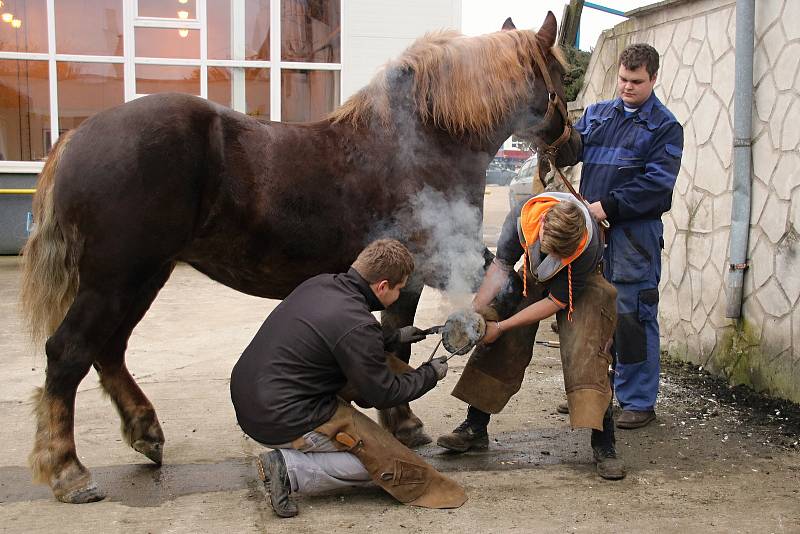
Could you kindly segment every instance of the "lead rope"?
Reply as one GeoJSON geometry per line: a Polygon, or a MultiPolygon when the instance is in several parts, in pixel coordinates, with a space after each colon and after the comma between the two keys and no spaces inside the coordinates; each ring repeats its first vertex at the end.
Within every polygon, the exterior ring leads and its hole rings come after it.
{"type": "Polygon", "coordinates": [[[571,262],[568,266],[568,286],[569,302],[568,313],[567,318],[569,322],[572,322],[572,317],[574,309],[573,306],[573,298],[572,275],[572,266],[571,262]]]}

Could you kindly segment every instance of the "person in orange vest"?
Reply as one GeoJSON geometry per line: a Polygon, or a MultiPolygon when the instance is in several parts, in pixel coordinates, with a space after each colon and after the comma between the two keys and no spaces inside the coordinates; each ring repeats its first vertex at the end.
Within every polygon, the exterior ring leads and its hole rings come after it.
{"type": "Polygon", "coordinates": [[[487,320],[485,337],[470,358],[452,394],[469,405],[466,420],[452,432],[439,437],[437,444],[458,453],[488,447],[488,425],[491,414],[499,413],[521,386],[525,370],[530,362],[536,331],[540,321],[555,314],[560,329],[560,350],[572,428],[592,428],[591,443],[598,474],[605,479],[622,479],[625,475],[624,465],[617,456],[611,407],[612,391],[608,372],[611,362],[610,347],[616,323],[616,289],[602,277],[603,240],[596,222],[585,204],[570,193],[547,192],[531,198],[511,211],[505,220],[498,243],[497,255],[488,269],[473,302],[473,308],[487,320]],[[525,261],[517,273],[513,268],[523,256],[525,261]]]}

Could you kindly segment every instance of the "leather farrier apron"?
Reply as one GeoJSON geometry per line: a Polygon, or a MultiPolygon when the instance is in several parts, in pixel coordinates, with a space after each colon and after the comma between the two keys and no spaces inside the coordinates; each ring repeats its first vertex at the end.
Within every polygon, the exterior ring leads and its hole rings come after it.
{"type": "MultiPolygon", "coordinates": [[[[356,397],[355,388],[346,385],[340,394],[341,400],[332,418],[315,429],[330,438],[339,450],[352,453],[362,462],[374,482],[402,503],[427,508],[459,508],[467,499],[464,489],[456,482],[440,473],[371,419],[353,407],[348,401],[356,397]]],[[[398,374],[413,370],[409,365],[387,353],[387,363],[392,371],[398,374]]]]}
{"type": "MultiPolygon", "coordinates": [[[[590,276],[580,297],[574,302],[573,321],[567,321],[567,310],[560,311],[555,315],[559,326],[560,350],[565,386],[570,412],[570,423],[573,428],[593,428],[602,431],[604,414],[611,400],[612,394],[608,374],[611,356],[608,350],[616,324],[616,290],[598,273],[590,276]]],[[[538,324],[509,330],[491,345],[479,345],[472,354],[451,395],[487,413],[499,413],[521,386],[525,371],[532,358],[534,341],[538,324]]],[[[487,320],[503,320],[546,296],[543,285],[528,278],[528,297],[522,297],[522,272],[519,276],[511,275],[512,287],[511,296],[503,300],[497,299],[485,310],[480,311],[487,320]]]]}

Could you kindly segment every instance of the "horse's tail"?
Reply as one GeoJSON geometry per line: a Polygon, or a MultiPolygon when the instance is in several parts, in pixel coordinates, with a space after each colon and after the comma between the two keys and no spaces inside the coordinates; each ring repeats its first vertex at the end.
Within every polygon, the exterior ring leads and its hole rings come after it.
{"type": "Polygon", "coordinates": [[[62,321],[77,292],[78,284],[77,257],[74,240],[70,243],[56,217],[53,191],[59,162],[72,135],[73,129],[60,137],[53,147],[37,182],[37,190],[33,199],[33,211],[35,226],[23,249],[23,264],[20,300],[23,314],[27,320],[32,338],[38,341],[43,340],[52,334],[62,321]]]}

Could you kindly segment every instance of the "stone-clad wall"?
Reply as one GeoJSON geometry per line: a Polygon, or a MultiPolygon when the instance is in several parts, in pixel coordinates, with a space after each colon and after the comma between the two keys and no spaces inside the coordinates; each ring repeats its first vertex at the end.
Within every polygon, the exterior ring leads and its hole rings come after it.
{"type": "Polygon", "coordinates": [[[735,0],[673,0],[632,11],[631,18],[601,35],[594,50],[583,91],[571,109],[615,96],[617,54],[629,43],[646,41],[661,53],[661,67],[655,92],[685,127],[685,147],[681,169],[675,187],[672,210],[663,216],[665,228],[660,313],[662,348],[672,356],[696,362],[730,378],[733,383],[749,383],[758,389],[800,402],[800,259],[798,255],[800,232],[800,24],[800,0],[756,0],[754,78],[752,211],[748,254],[750,267],[745,276],[743,319],[739,324],[725,317],[727,265],[731,211],[735,19],[735,0]]]}

